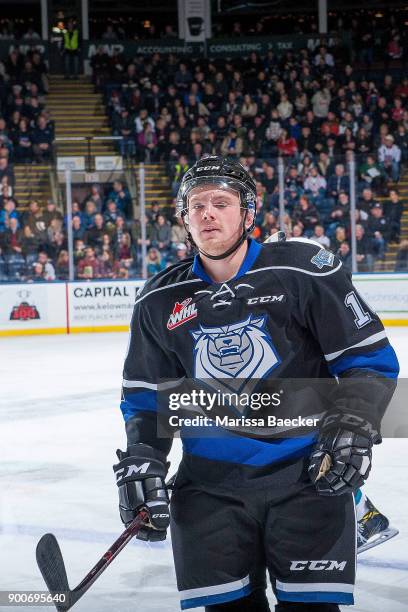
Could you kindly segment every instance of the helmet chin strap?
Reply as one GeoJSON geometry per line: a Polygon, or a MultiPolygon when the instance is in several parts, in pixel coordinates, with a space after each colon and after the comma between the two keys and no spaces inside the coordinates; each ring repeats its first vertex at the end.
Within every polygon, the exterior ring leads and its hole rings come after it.
{"type": "Polygon", "coordinates": [[[226,258],[235,252],[243,243],[246,239],[248,234],[245,228],[245,224],[248,212],[246,209],[243,219],[243,229],[242,233],[240,237],[228,250],[223,253],[219,255],[212,255],[201,249],[196,245],[187,226],[183,217],[184,226],[187,232],[187,237],[191,244],[198,250],[200,254],[212,260],[221,260],[226,258]]]}

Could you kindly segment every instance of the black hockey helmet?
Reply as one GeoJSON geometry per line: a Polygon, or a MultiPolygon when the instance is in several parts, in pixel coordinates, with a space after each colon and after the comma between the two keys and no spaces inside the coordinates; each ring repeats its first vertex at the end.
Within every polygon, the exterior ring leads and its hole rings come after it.
{"type": "MultiPolygon", "coordinates": [[[[209,156],[199,160],[187,171],[182,180],[178,193],[176,203],[176,215],[184,219],[188,213],[188,196],[192,189],[201,185],[212,184],[219,187],[231,189],[239,193],[241,206],[245,211],[243,223],[243,232],[239,241],[225,253],[220,256],[214,256],[204,253],[207,257],[214,259],[222,259],[234,252],[252,231],[255,225],[256,205],[256,185],[254,180],[240,163],[221,156],[209,156]],[[253,219],[249,227],[245,229],[245,223],[248,212],[252,213],[253,219]]],[[[189,232],[188,237],[191,242],[195,246],[189,232]]],[[[189,224],[185,222],[187,232],[189,224]]]]}

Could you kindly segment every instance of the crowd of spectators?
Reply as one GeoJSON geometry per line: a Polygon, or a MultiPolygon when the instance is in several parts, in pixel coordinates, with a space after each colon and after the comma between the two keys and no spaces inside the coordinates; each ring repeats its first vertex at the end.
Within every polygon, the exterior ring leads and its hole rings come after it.
{"type": "Polygon", "coordinates": [[[0,60],[0,158],[5,158],[11,162],[22,163],[43,162],[51,159],[54,136],[54,126],[46,107],[46,96],[48,89],[47,67],[39,51],[34,48],[23,53],[18,49],[12,49],[6,59],[0,60]]]}
{"type": "Polygon", "coordinates": [[[289,51],[278,57],[271,51],[264,57],[252,52],[247,59],[202,61],[155,54],[149,59],[136,58],[127,64],[122,57],[113,72],[104,66],[104,52],[101,48],[93,60],[95,82],[104,92],[107,110],[114,134],[121,136],[120,153],[147,162],[166,162],[174,197],[187,167],[205,155],[219,154],[238,159],[252,171],[258,182],[260,225],[256,228],[260,238],[264,237],[264,229],[277,224],[278,187],[277,160],[283,157],[286,167],[285,202],[289,232],[297,236],[315,237],[316,226],[319,240],[343,250],[346,260],[350,250],[349,210],[350,188],[348,162],[355,159],[357,179],[358,262],[360,271],[372,271],[376,261],[383,261],[388,244],[399,240],[402,205],[397,192],[389,190],[399,182],[402,165],[408,161],[408,79],[403,72],[393,74],[379,70],[375,78],[368,79],[351,65],[337,62],[336,49],[321,47],[313,51],[305,49],[296,54],[289,51]],[[346,229],[344,245],[336,242],[335,235],[338,227],[346,229]],[[382,206],[384,197],[389,204],[382,206]],[[395,197],[399,205],[393,206],[395,197]]]}
{"type": "MultiPolygon", "coordinates": [[[[212,11],[212,37],[247,37],[254,36],[316,34],[318,30],[318,16],[317,3],[304,2],[293,7],[288,4],[278,6],[271,12],[268,6],[247,5],[245,14],[234,13],[222,6],[220,10],[212,11]]],[[[90,39],[100,39],[108,41],[133,39],[142,40],[174,39],[178,37],[177,12],[162,14],[155,12],[149,13],[149,8],[145,6],[143,14],[124,12],[118,6],[113,18],[111,14],[91,12],[89,20],[90,39]]],[[[398,27],[403,31],[406,7],[386,6],[382,3],[381,10],[371,7],[352,8],[344,6],[342,11],[331,6],[328,16],[328,33],[352,32],[356,41],[362,41],[367,48],[370,38],[370,34],[373,33],[372,47],[384,47],[383,41],[380,37],[382,33],[398,27]]],[[[40,40],[41,23],[38,13],[35,11],[30,14],[19,15],[18,19],[2,17],[0,21],[0,40],[40,40]]],[[[60,20],[75,16],[69,11],[58,11],[56,18],[60,20]]]]}
{"type": "MultiPolygon", "coordinates": [[[[132,204],[130,194],[124,183],[118,180],[112,184],[103,186],[95,184],[82,201],[76,200],[72,201],[72,225],[74,244],[74,254],[75,274],[77,279],[106,278],[126,278],[135,276],[140,263],[131,238],[136,230],[131,220],[132,212],[132,204]]],[[[50,200],[42,207],[36,199],[30,202],[28,210],[21,213],[13,197],[5,198],[0,217],[0,280],[51,281],[57,279],[64,280],[68,278],[69,268],[69,259],[67,247],[67,217],[63,215],[54,202],[50,200]]]]}
{"type": "MultiPolygon", "coordinates": [[[[232,14],[228,11],[212,12],[212,38],[235,38],[256,36],[260,37],[274,35],[315,35],[318,31],[317,3],[310,3],[303,8],[307,9],[303,14],[298,4],[294,13],[287,5],[284,11],[275,10],[271,12],[268,8],[261,12],[262,7],[254,6],[251,13],[249,5],[245,15],[232,14]]],[[[391,9],[374,10],[369,7],[364,9],[337,11],[332,7],[328,16],[328,33],[338,33],[351,32],[357,45],[366,48],[371,48],[376,56],[381,58],[388,42],[387,35],[392,29],[401,27],[402,37],[405,18],[404,10],[391,9]]],[[[168,14],[164,18],[156,14],[150,19],[141,19],[136,15],[120,15],[119,10],[115,18],[103,16],[90,18],[90,26],[91,38],[108,41],[136,39],[170,40],[178,37],[177,16],[170,22],[168,14]]]]}
{"type": "Polygon", "coordinates": [[[138,57],[129,62],[115,55],[108,57],[101,46],[92,60],[96,85],[104,90],[107,112],[115,135],[121,136],[120,151],[122,155],[134,157],[141,161],[179,162],[180,155],[186,155],[190,163],[205,154],[219,153],[235,157],[253,155],[268,159],[281,155],[302,158],[306,155],[318,156],[322,152],[327,152],[331,158],[353,151],[363,163],[369,153],[374,155],[380,166],[394,181],[398,180],[400,162],[408,159],[408,80],[405,76],[379,75],[376,80],[369,80],[357,73],[351,65],[336,65],[335,53],[324,47],[314,52],[304,49],[298,55],[290,52],[278,57],[271,51],[263,58],[252,52],[247,60],[181,60],[173,55],[166,57],[155,54],[149,59],[138,57]]]}
{"type": "MultiPolygon", "coordinates": [[[[104,278],[125,279],[140,276],[142,269],[142,233],[140,220],[132,220],[132,204],[129,191],[122,181],[117,180],[111,185],[93,185],[90,191],[82,201],[77,199],[72,202],[72,220],[75,278],[85,280],[104,278]]],[[[69,274],[69,259],[67,241],[67,219],[51,199],[42,207],[37,200],[32,200],[27,211],[20,213],[13,198],[4,199],[4,205],[0,214],[0,281],[24,281],[28,282],[66,280],[69,274]]],[[[156,201],[149,206],[146,218],[146,247],[147,251],[146,266],[150,276],[171,263],[184,259],[189,252],[184,227],[180,220],[173,220],[173,226],[156,201]]]]}
{"type": "MultiPolygon", "coordinates": [[[[370,66],[369,44],[357,48],[363,66],[358,69],[339,60],[339,48],[303,49],[297,53],[257,55],[236,59],[189,59],[156,54],[127,61],[118,49],[108,56],[101,45],[92,61],[94,85],[103,92],[113,133],[122,137],[119,153],[140,161],[165,163],[173,198],[188,167],[204,155],[221,154],[238,160],[252,172],[257,184],[257,223],[253,236],[262,241],[277,230],[279,197],[277,169],[278,158],[284,159],[285,230],[289,236],[312,238],[340,255],[346,266],[350,264],[350,178],[347,164],[352,158],[356,161],[357,186],[357,258],[360,271],[373,271],[376,261],[383,261],[389,244],[399,242],[402,206],[397,186],[403,165],[408,161],[408,79],[401,70],[379,71],[367,78],[364,65],[370,66]]],[[[30,105],[40,104],[40,96],[46,93],[45,81],[30,86],[22,79],[21,62],[17,52],[4,63],[4,75],[0,87],[1,114],[0,135],[5,132],[5,140],[0,146],[0,187],[2,202],[0,221],[0,272],[7,269],[8,279],[49,280],[68,277],[66,221],[51,202],[44,209],[34,201],[22,216],[13,199],[13,179],[9,161],[25,159],[28,151],[22,146],[34,124],[49,120],[43,107],[31,119],[23,114],[30,105]],[[21,142],[10,137],[14,124],[23,135],[21,142]],[[29,95],[36,85],[38,95],[29,95]],[[20,70],[12,68],[20,60],[20,70]]],[[[107,192],[95,185],[84,201],[73,203],[76,278],[127,278],[141,274],[141,220],[133,220],[129,192],[119,180],[107,192]]],[[[146,223],[147,268],[149,276],[190,254],[182,221],[175,221],[172,211],[162,210],[157,203],[148,208],[146,223]]],[[[390,49],[398,60],[405,56],[397,29],[389,31],[390,49]]],[[[397,266],[404,266],[404,248],[402,244],[397,266]]],[[[32,145],[32,155],[45,155],[32,145]]]]}

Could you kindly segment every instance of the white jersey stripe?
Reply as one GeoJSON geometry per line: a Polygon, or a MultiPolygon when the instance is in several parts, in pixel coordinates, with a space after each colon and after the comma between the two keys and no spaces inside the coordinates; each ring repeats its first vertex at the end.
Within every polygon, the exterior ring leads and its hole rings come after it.
{"type": "Polygon", "coordinates": [[[346,583],[284,583],[277,580],[276,583],[276,588],[284,592],[332,592],[349,593],[353,593],[354,589],[354,585],[346,583]]]}
{"type": "Polygon", "coordinates": [[[150,292],[136,300],[135,303],[136,304],[142,301],[147,297],[157,292],[175,287],[186,284],[191,283],[203,282],[202,279],[198,278],[199,279],[192,279],[184,281],[182,281],[161,287],[155,288],[157,289],[152,289],[150,292]]]}
{"type": "Polygon", "coordinates": [[[345,348],[339,351],[324,355],[326,361],[331,361],[335,359],[348,350],[361,347],[368,346],[377,342],[387,337],[386,331],[385,330],[375,334],[356,344],[345,348]]]}
{"type": "Polygon", "coordinates": [[[342,262],[340,262],[335,269],[325,272],[313,272],[305,270],[300,268],[288,266],[271,266],[247,271],[246,274],[252,274],[269,270],[290,270],[299,272],[307,275],[316,276],[320,277],[330,275],[336,273],[342,266],[342,262]]]}
{"type": "Polygon", "coordinates": [[[227,583],[224,584],[214,585],[206,587],[189,589],[190,590],[184,590],[180,592],[180,599],[184,600],[203,597],[212,595],[216,595],[228,593],[241,589],[249,584],[249,575],[248,575],[242,579],[227,583]]]}
{"type": "Polygon", "coordinates": [[[161,382],[158,384],[149,383],[142,380],[138,380],[132,381],[124,379],[122,381],[122,386],[126,388],[145,388],[153,390],[164,390],[178,386],[185,378],[184,376],[179,379],[165,382],[161,382]]]}

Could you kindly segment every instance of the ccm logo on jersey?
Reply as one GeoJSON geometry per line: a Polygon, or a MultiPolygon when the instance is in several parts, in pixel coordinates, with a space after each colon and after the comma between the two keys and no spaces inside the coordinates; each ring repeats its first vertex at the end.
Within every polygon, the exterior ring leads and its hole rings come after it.
{"type": "Polygon", "coordinates": [[[193,298],[186,298],[182,303],[176,302],[172,312],[167,323],[167,329],[172,330],[190,320],[194,319],[198,315],[197,308],[195,303],[191,304],[193,298]]]}
{"type": "Polygon", "coordinates": [[[279,295],[273,295],[259,296],[247,299],[247,305],[255,305],[259,304],[268,303],[278,302],[282,303],[286,301],[286,296],[283,294],[279,295]]]}
{"type": "Polygon", "coordinates": [[[123,468],[117,470],[116,474],[117,482],[123,478],[127,478],[137,473],[144,474],[147,472],[150,466],[150,462],[146,462],[138,466],[135,464],[128,465],[127,469],[123,468]],[[126,473],[124,473],[125,469],[126,469],[126,473]]]}
{"type": "Polygon", "coordinates": [[[343,571],[348,561],[343,561],[339,562],[335,560],[323,560],[305,561],[291,561],[290,571],[295,571],[309,570],[316,571],[331,571],[336,570],[343,571]]]}

